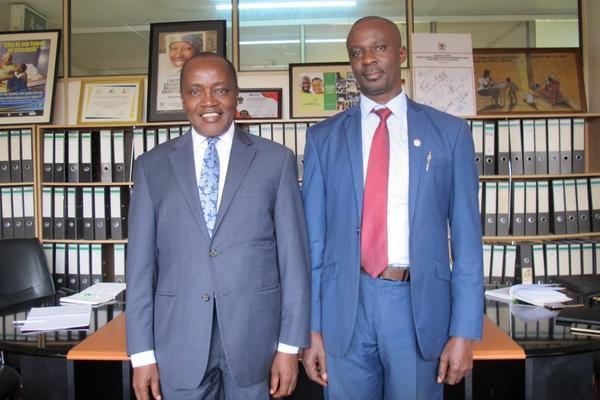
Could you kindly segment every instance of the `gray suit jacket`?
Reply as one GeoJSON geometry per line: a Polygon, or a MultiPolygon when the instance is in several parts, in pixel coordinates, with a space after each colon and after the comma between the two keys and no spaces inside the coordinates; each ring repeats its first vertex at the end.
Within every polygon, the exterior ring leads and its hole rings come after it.
{"type": "Polygon", "coordinates": [[[212,239],[208,235],[197,190],[191,132],[164,144],[141,156],[135,162],[133,191],[129,212],[129,239],[127,261],[127,343],[130,355],[154,348],[162,380],[175,387],[192,388],[200,384],[208,362],[214,303],[217,311],[224,350],[236,383],[240,386],[246,386],[267,378],[278,342],[303,347],[308,344],[310,296],[308,247],[303,209],[297,181],[295,157],[291,151],[273,142],[249,135],[236,127],[224,188],[212,239]]]}

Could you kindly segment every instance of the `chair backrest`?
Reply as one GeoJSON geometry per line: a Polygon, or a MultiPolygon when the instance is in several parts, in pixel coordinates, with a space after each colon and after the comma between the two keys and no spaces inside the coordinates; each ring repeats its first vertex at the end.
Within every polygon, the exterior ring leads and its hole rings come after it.
{"type": "Polygon", "coordinates": [[[17,371],[9,366],[0,364],[0,399],[5,399],[22,398],[19,394],[21,387],[21,378],[17,371]]]}
{"type": "Polygon", "coordinates": [[[52,277],[47,266],[46,258],[41,245],[37,239],[6,239],[0,241],[0,309],[22,302],[46,296],[53,295],[55,291],[52,277]]]}

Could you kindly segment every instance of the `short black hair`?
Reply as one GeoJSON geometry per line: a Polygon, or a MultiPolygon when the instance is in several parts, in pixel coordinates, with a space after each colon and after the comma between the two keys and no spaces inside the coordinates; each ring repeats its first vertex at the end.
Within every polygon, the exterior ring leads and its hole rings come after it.
{"type": "Polygon", "coordinates": [[[180,76],[180,89],[181,91],[183,79],[186,67],[192,60],[203,58],[209,58],[209,57],[221,59],[226,63],[229,74],[233,81],[236,89],[238,86],[237,72],[233,64],[227,58],[220,55],[216,53],[210,52],[200,52],[185,62],[181,69],[180,76]]]}

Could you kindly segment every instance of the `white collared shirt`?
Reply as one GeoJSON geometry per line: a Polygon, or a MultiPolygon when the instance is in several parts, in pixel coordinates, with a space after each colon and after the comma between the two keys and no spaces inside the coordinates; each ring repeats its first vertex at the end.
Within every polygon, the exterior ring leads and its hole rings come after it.
{"type": "MultiPolygon", "coordinates": [[[[219,140],[215,144],[219,158],[219,187],[218,192],[217,207],[219,207],[224,187],[235,129],[233,122],[228,130],[219,136],[219,140]]],[[[208,145],[206,138],[200,134],[191,126],[196,180],[198,185],[201,173],[204,155],[206,149],[208,145]]],[[[156,363],[155,353],[153,349],[134,354],[130,356],[132,367],[137,367],[156,363]]],[[[277,350],[284,353],[295,354],[299,351],[298,347],[287,345],[279,342],[277,350]]]]}
{"type": "Polygon", "coordinates": [[[372,140],[380,119],[372,110],[386,107],[393,112],[387,120],[390,142],[390,162],[388,186],[387,224],[388,242],[388,264],[409,265],[409,153],[407,118],[407,99],[403,90],[402,92],[383,106],[363,95],[360,100],[363,171],[363,183],[365,183],[369,156],[372,140]]]}

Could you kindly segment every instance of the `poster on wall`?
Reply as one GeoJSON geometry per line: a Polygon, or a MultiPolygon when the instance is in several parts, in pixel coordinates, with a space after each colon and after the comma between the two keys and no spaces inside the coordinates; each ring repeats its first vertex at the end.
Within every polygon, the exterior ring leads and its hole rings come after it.
{"type": "Polygon", "coordinates": [[[223,56],[226,56],[225,41],[225,20],[220,20],[210,21],[178,22],[170,23],[153,23],[150,27],[149,87],[149,93],[147,115],[147,121],[174,121],[186,119],[180,96],[180,74],[182,66],[195,55],[204,52],[213,52],[223,56]]]}
{"type": "Polygon", "coordinates": [[[239,90],[239,95],[235,119],[281,119],[282,115],[282,88],[262,89],[253,89],[245,88],[239,90]]]}
{"type": "Polygon", "coordinates": [[[60,34],[60,30],[44,31],[4,33],[0,34],[0,124],[48,123],[51,119],[52,111],[52,104],[55,84],[60,34]]]}

